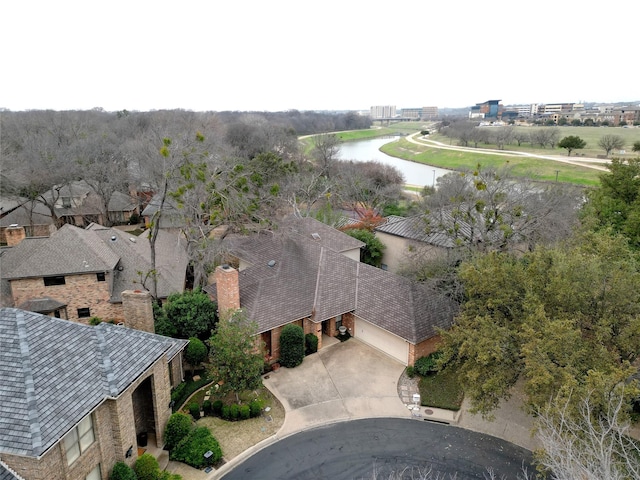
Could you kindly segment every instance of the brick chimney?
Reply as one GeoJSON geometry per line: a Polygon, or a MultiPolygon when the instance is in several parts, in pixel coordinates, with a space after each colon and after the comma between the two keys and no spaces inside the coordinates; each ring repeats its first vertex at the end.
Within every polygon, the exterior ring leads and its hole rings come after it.
{"type": "Polygon", "coordinates": [[[228,312],[240,309],[239,274],[237,270],[230,266],[225,264],[217,267],[215,271],[216,288],[218,304],[218,311],[220,316],[224,317],[228,316],[228,312]]]}
{"type": "Polygon", "coordinates": [[[6,242],[8,246],[12,247],[17,245],[26,238],[25,228],[16,224],[12,224],[5,229],[6,242]]]}
{"type": "Polygon", "coordinates": [[[154,320],[151,294],[147,291],[135,290],[124,290],[122,294],[123,311],[125,320],[125,325],[131,328],[153,333],[155,332],[154,327],[154,320]]]}

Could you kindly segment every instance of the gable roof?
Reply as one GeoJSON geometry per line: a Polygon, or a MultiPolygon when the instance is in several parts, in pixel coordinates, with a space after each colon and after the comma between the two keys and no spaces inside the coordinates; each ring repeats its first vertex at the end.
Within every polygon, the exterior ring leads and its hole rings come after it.
{"type": "MultiPolygon", "coordinates": [[[[2,251],[2,271],[3,293],[8,287],[4,284],[13,279],[106,272],[113,272],[113,283],[111,287],[111,302],[121,302],[121,291],[140,288],[140,272],[151,272],[151,257],[149,240],[145,234],[136,237],[121,230],[92,224],[85,229],[66,224],[49,237],[39,237],[27,238],[15,246],[2,251]]],[[[180,235],[160,230],[156,242],[156,269],[158,273],[158,296],[163,299],[172,293],[181,292],[184,288],[188,258],[184,241],[180,235]]]]}
{"type": "Polygon", "coordinates": [[[0,480],[25,480],[21,477],[11,469],[1,460],[0,461],[0,480]]]}
{"type": "MultiPolygon", "coordinates": [[[[319,322],[350,312],[412,343],[416,344],[435,335],[438,327],[447,328],[451,325],[457,309],[455,302],[431,289],[389,272],[353,260],[318,243],[310,237],[295,235],[284,238],[262,234],[247,238],[244,243],[236,240],[234,251],[242,258],[248,254],[251,258],[252,266],[239,272],[240,303],[249,318],[257,323],[260,333],[306,317],[319,322]]],[[[215,286],[208,286],[205,290],[215,295],[215,286]]]]}
{"type": "Polygon", "coordinates": [[[127,387],[157,361],[167,361],[189,342],[104,323],[94,327],[12,308],[1,308],[0,313],[0,373],[4,387],[0,391],[0,452],[38,457],[59,441],[70,429],[106,399],[116,397],[125,391],[127,387]]]}
{"type": "Polygon", "coordinates": [[[17,224],[21,226],[40,225],[51,225],[54,223],[48,208],[40,202],[29,200],[25,198],[20,198],[16,200],[0,198],[0,227],[7,227],[13,224],[17,224]]]}
{"type": "Polygon", "coordinates": [[[110,271],[115,268],[120,258],[94,233],[68,224],[56,231],[48,238],[26,238],[11,250],[11,256],[15,256],[17,264],[11,271],[4,272],[3,277],[10,279],[110,271]]]}

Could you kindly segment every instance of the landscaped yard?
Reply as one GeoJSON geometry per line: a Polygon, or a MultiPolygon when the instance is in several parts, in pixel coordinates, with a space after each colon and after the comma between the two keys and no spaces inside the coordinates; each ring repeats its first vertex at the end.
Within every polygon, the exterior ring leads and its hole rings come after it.
{"type": "Polygon", "coordinates": [[[463,398],[463,391],[456,379],[456,372],[450,368],[440,372],[423,377],[419,377],[419,389],[421,397],[421,402],[423,406],[427,406],[452,410],[459,410],[461,406],[463,398]]]}

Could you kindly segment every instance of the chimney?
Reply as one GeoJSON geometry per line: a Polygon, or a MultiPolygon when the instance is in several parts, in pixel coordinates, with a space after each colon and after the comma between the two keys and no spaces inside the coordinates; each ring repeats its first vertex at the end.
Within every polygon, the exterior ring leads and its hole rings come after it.
{"type": "Polygon", "coordinates": [[[123,309],[126,326],[131,328],[148,332],[154,333],[154,320],[151,294],[147,291],[135,290],[124,290],[122,294],[123,309]]]}
{"type": "Polygon", "coordinates": [[[12,224],[5,229],[6,242],[9,247],[12,247],[17,245],[26,238],[25,228],[16,224],[12,224]]]}
{"type": "Polygon", "coordinates": [[[228,317],[228,312],[240,309],[239,274],[237,270],[230,266],[225,264],[217,267],[215,271],[216,288],[218,304],[218,310],[220,317],[228,317]]]}

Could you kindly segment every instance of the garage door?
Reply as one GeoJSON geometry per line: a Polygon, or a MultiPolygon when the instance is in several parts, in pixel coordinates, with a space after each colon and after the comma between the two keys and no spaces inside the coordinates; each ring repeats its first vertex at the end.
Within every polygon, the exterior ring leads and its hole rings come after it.
{"type": "Polygon", "coordinates": [[[359,318],[356,319],[355,323],[356,333],[355,337],[364,342],[401,362],[406,365],[408,360],[408,356],[409,344],[404,340],[374,325],[359,318]]]}

